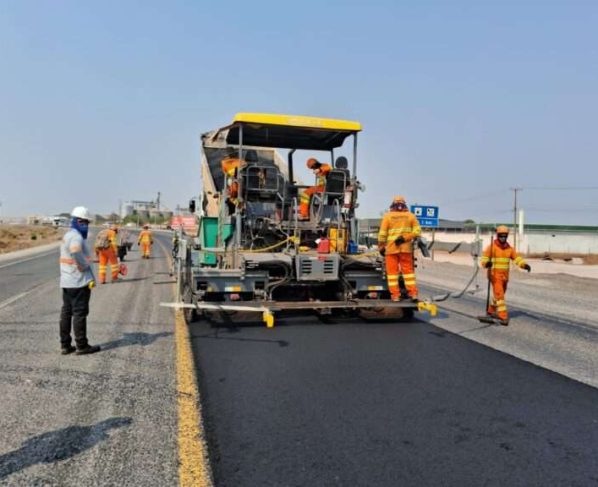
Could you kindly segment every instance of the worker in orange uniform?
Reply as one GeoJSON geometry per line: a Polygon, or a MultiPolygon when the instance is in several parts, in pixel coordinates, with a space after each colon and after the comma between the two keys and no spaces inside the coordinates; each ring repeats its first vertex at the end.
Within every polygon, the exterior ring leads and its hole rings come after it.
{"type": "Polygon", "coordinates": [[[142,258],[146,259],[150,259],[151,247],[153,244],[153,237],[148,225],[147,224],[143,226],[143,230],[140,232],[138,240],[138,246],[140,246],[142,251],[142,258]]]}
{"type": "Polygon", "coordinates": [[[325,190],[327,175],[331,172],[331,167],[329,164],[321,163],[315,158],[309,158],[307,161],[306,166],[313,171],[316,176],[316,185],[308,188],[304,190],[300,196],[299,217],[304,220],[309,220],[309,208],[312,195],[318,193],[323,193],[325,190]]]}
{"type": "Polygon", "coordinates": [[[99,280],[100,284],[106,284],[107,267],[110,266],[112,281],[114,282],[118,280],[120,268],[118,261],[118,227],[113,224],[107,229],[100,231],[96,237],[94,248],[99,258],[99,280]]]}
{"type": "Polygon", "coordinates": [[[496,238],[490,245],[485,248],[481,259],[480,266],[488,270],[488,278],[492,287],[492,299],[488,302],[487,315],[498,318],[500,324],[506,326],[509,324],[509,320],[505,298],[509,277],[510,261],[521,268],[530,272],[531,268],[522,257],[518,255],[515,248],[510,246],[507,240],[509,233],[508,227],[502,225],[497,227],[496,232],[496,238]]]}
{"type": "Polygon", "coordinates": [[[231,153],[221,161],[221,166],[222,170],[225,175],[227,192],[227,201],[226,201],[229,212],[229,214],[233,214],[239,202],[238,195],[239,197],[239,184],[237,178],[239,169],[245,167],[246,163],[235,155],[231,153]]]}
{"type": "Polygon", "coordinates": [[[385,259],[388,287],[393,301],[401,301],[401,294],[399,280],[401,274],[408,294],[413,301],[417,301],[418,297],[414,267],[413,250],[413,240],[421,234],[421,228],[416,217],[409,211],[403,196],[395,196],[388,212],[383,216],[378,236],[378,246],[380,253],[385,259]]]}

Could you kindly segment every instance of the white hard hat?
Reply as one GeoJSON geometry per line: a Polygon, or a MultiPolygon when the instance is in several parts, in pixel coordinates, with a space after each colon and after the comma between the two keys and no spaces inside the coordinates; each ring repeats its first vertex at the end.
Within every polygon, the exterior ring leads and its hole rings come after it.
{"type": "Polygon", "coordinates": [[[80,206],[73,208],[71,215],[73,217],[78,218],[90,221],[91,220],[91,216],[89,211],[86,207],[80,206]]]}

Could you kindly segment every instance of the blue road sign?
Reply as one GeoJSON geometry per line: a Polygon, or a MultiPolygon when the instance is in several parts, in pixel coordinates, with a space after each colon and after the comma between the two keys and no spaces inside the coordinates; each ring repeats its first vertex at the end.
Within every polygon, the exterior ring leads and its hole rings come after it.
{"type": "Polygon", "coordinates": [[[415,215],[419,222],[421,227],[430,228],[437,228],[439,225],[439,208],[436,206],[429,206],[411,205],[411,212],[415,215]]]}

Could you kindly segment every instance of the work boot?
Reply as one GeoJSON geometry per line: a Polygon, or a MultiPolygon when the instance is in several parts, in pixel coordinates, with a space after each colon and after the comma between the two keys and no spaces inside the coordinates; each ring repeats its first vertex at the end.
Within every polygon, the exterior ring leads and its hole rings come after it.
{"type": "Polygon", "coordinates": [[[503,326],[508,326],[509,324],[509,319],[507,318],[505,319],[498,319],[499,324],[503,326]]]}
{"type": "Polygon", "coordinates": [[[86,346],[81,348],[77,348],[75,354],[78,355],[92,354],[100,351],[101,350],[100,346],[95,345],[97,346],[86,345],[86,346]]]}
{"type": "Polygon", "coordinates": [[[415,303],[419,302],[419,300],[417,296],[410,296],[411,301],[415,303]]]}
{"type": "Polygon", "coordinates": [[[400,302],[402,300],[400,295],[398,296],[393,296],[391,297],[391,301],[396,302],[400,302]]]}
{"type": "Polygon", "coordinates": [[[76,351],[76,348],[71,345],[66,345],[61,347],[61,354],[63,355],[67,355],[72,353],[76,351]]]}

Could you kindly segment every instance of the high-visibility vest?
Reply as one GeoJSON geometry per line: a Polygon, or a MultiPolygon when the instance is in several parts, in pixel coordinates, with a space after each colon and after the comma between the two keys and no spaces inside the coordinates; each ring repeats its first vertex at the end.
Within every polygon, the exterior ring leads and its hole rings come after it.
{"type": "Polygon", "coordinates": [[[503,246],[497,239],[492,244],[487,246],[484,250],[483,255],[480,261],[480,266],[484,268],[488,262],[493,263],[490,271],[491,277],[502,277],[508,280],[511,260],[516,265],[522,268],[526,263],[524,259],[520,256],[519,256],[514,247],[512,247],[507,243],[503,246]]]}
{"type": "Polygon", "coordinates": [[[385,249],[387,254],[408,253],[413,252],[413,239],[421,235],[421,228],[417,219],[410,211],[389,211],[383,217],[378,235],[378,246],[385,249]],[[395,241],[401,235],[406,241],[402,244],[397,246],[395,241]]]}

